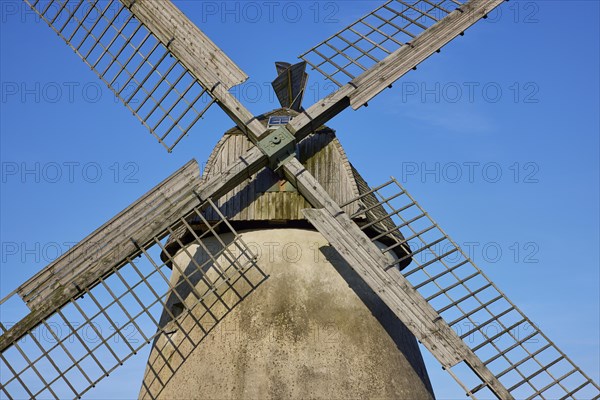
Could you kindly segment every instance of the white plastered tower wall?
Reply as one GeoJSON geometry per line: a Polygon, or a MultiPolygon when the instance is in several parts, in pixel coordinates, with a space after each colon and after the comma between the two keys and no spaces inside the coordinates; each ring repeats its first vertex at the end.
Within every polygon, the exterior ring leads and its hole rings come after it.
{"type": "MultiPolygon", "coordinates": [[[[338,255],[319,232],[301,229],[265,229],[242,232],[242,238],[257,256],[256,265],[242,277],[233,274],[230,282],[223,282],[185,317],[180,327],[157,339],[152,350],[140,395],[143,399],[194,399],[318,398],[323,399],[348,398],[422,399],[434,398],[416,340],[406,328],[338,255]]],[[[178,265],[171,278],[173,286],[181,279],[179,271],[188,271],[207,259],[203,249],[196,244],[178,251],[173,261],[178,265]]],[[[220,275],[210,267],[205,272],[217,284],[220,275]]],[[[214,238],[205,241],[206,247],[219,246],[214,238]]],[[[197,290],[206,290],[206,282],[198,282],[197,290]]],[[[176,313],[176,299],[167,304],[176,313]]],[[[170,317],[165,314],[163,318],[166,324],[170,317]]]]}
{"type": "MultiPolygon", "coordinates": [[[[216,200],[216,204],[257,258],[255,265],[242,274],[230,270],[223,274],[209,264],[200,273],[190,273],[208,260],[205,250],[174,232],[165,248],[173,265],[171,282],[173,286],[186,279],[178,296],[171,295],[161,318],[166,334],[155,339],[139,397],[144,399],[201,398],[211,399],[304,398],[336,399],[340,398],[433,399],[432,390],[416,339],[379,298],[333,249],[320,233],[316,232],[305,219],[302,210],[311,206],[290,184],[268,169],[264,169],[216,200]],[[194,307],[191,313],[177,314],[190,307],[194,307]],[[203,295],[201,303],[194,305],[199,295],[203,295]]],[[[298,144],[299,160],[339,204],[344,204],[369,191],[369,187],[349,162],[333,130],[324,127],[298,144]]],[[[251,143],[243,133],[234,128],[226,133],[209,157],[204,173],[204,178],[217,173],[250,148],[251,143]]],[[[367,216],[355,201],[342,208],[364,224],[378,217],[376,208],[367,216]]],[[[259,118],[264,124],[270,115],[297,115],[293,110],[281,109],[259,118]]],[[[220,247],[217,238],[211,237],[201,242],[212,252],[220,247]]],[[[213,210],[205,210],[206,220],[219,219],[213,210]]],[[[198,220],[189,224],[203,230],[198,220]]],[[[217,265],[228,265],[227,260],[218,260],[217,265]]],[[[380,232],[390,227],[379,226],[380,232]]]]}

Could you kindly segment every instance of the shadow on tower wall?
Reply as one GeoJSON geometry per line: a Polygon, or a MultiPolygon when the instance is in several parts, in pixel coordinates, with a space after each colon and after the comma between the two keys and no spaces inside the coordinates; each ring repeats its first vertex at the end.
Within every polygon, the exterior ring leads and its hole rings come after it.
{"type": "MultiPolygon", "coordinates": [[[[420,350],[415,337],[401,320],[397,318],[385,303],[381,299],[363,280],[346,262],[335,262],[343,258],[334,247],[330,246],[320,248],[321,252],[348,284],[349,286],[367,307],[393,340],[399,350],[404,356],[412,368],[420,378],[424,385],[434,398],[433,388],[429,379],[420,350]]],[[[400,374],[404,371],[397,371],[400,374]]]]}
{"type": "Polygon", "coordinates": [[[268,277],[255,262],[243,270],[233,268],[224,270],[218,267],[219,262],[206,263],[207,253],[199,246],[192,256],[186,248],[182,251],[192,259],[181,274],[175,267],[171,279],[176,289],[170,294],[160,321],[161,334],[155,339],[149,358],[139,396],[140,399],[157,399],[170,381],[194,350],[236,306],[253,293],[268,277]],[[197,265],[203,265],[200,270],[197,265]]]}

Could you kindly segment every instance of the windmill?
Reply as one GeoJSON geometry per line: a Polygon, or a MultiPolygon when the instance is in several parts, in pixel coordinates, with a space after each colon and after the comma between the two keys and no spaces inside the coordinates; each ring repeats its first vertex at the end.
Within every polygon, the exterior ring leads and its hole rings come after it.
{"type": "MultiPolygon", "coordinates": [[[[360,58],[329,41],[323,45],[339,53],[325,55],[320,62],[310,61],[309,55],[324,55],[318,46],[303,56],[313,67],[341,85],[338,91],[294,117],[287,125],[271,131],[226,92],[246,76],[168,2],[113,2],[106,6],[106,18],[87,21],[76,9],[85,2],[30,2],[39,13],[72,44],[79,33],[89,43],[79,52],[110,86],[124,88],[131,80],[126,76],[119,84],[104,75],[114,66],[112,54],[102,49],[120,45],[116,36],[103,36],[108,32],[131,36],[150,46],[154,58],[129,72],[140,75],[139,92],[153,93],[158,81],[153,68],[159,66],[179,72],[190,86],[180,90],[167,86],[158,98],[139,99],[150,108],[169,111],[164,119],[132,109],[170,151],[182,137],[174,132],[181,127],[184,133],[206,110],[195,106],[202,96],[207,96],[207,106],[216,103],[230,116],[247,139],[257,144],[230,166],[211,178],[201,180],[193,163],[186,166],[50,266],[2,302],[7,304],[17,296],[26,301],[32,312],[18,324],[4,331],[0,342],[6,369],[15,366],[18,352],[28,363],[24,371],[10,371],[2,385],[5,394],[22,384],[24,396],[48,395],[58,397],[79,396],[99,379],[85,375],[95,363],[101,378],[136,351],[121,331],[115,333],[122,336],[121,348],[112,348],[67,350],[70,340],[58,340],[51,350],[41,348],[29,332],[41,324],[52,333],[52,317],[73,323],[71,338],[79,342],[72,316],[79,312],[81,325],[95,326],[81,309],[83,302],[96,303],[110,294],[96,298],[94,290],[117,290],[109,280],[121,280],[121,293],[134,295],[136,283],[150,282],[147,273],[137,268],[136,256],[146,257],[146,264],[158,264],[149,273],[166,268],[154,254],[162,250],[164,236],[176,237],[176,229],[186,229],[200,248],[206,236],[229,239],[214,251],[207,250],[215,264],[222,264],[222,276],[234,279],[227,274],[258,273],[250,250],[215,204],[231,189],[266,166],[282,174],[314,208],[305,212],[306,218],[328,240],[342,257],[419,339],[452,375],[454,366],[467,364],[480,382],[464,389],[473,396],[492,392],[500,398],[575,396],[588,390],[587,398],[597,396],[597,385],[584,375],[495,288],[467,258],[447,267],[443,261],[461,250],[449,248],[454,254],[438,254],[419,264],[417,252],[433,250],[437,240],[452,242],[394,180],[339,205],[294,156],[295,146],[347,107],[359,108],[500,3],[487,1],[446,4],[389,2],[369,15],[382,21],[383,41],[374,46],[372,36],[363,39],[377,49],[360,58]],[[411,251],[401,237],[387,253],[397,248],[412,258],[414,264],[402,270],[380,250],[341,207],[347,208],[355,203],[360,217],[381,209],[387,212],[362,226],[379,221],[386,233],[403,232],[405,238],[424,239],[423,245],[411,251]],[[485,317],[478,315],[477,332],[481,333],[480,341],[465,343],[447,325],[486,311],[485,317]],[[538,340],[533,344],[523,338],[513,340],[514,347],[499,350],[494,343],[523,323],[538,340]],[[162,101],[172,95],[186,97],[180,114],[169,114],[178,107],[162,106],[162,101]],[[110,243],[91,259],[81,252],[86,243],[110,243]],[[394,6],[407,26],[398,26],[391,17],[380,18],[381,13],[394,6]],[[506,328],[489,338],[480,330],[491,323],[506,328]],[[463,290],[443,304],[433,303],[440,291],[443,297],[453,289],[463,290]],[[114,365],[102,365],[101,349],[114,355],[114,365]],[[516,349],[527,353],[515,362],[507,353],[516,349]],[[356,74],[339,63],[340,57],[360,72],[356,74]],[[48,367],[42,371],[57,369],[49,377],[40,373],[42,363],[48,367]],[[487,310],[498,301],[507,306],[500,310],[487,310]],[[62,364],[74,355],[68,374],[62,364]],[[462,305],[476,301],[480,303],[464,310],[462,305]],[[113,28],[114,21],[133,25],[113,28]],[[82,16],[81,22],[70,19],[69,14],[82,16]],[[100,35],[89,38],[85,28],[100,35]],[[73,373],[81,373],[84,378],[70,379],[73,373]],[[192,220],[203,228],[187,227],[192,220]],[[173,64],[162,65],[173,54],[173,64]],[[37,375],[40,383],[31,385],[37,375]],[[124,20],[113,16],[125,14],[124,20]],[[438,237],[424,236],[436,232],[438,237]],[[67,394],[55,392],[65,388],[67,394]],[[477,280],[480,286],[468,284],[477,280]]],[[[146,310],[161,304],[164,295],[177,293],[177,287],[171,287],[152,304],[141,302],[146,310]]],[[[110,304],[96,304],[98,317],[110,319],[110,304]]],[[[128,66],[130,53],[113,54],[122,65],[128,66]]],[[[185,301],[180,314],[171,316],[175,323],[190,312],[185,301]]],[[[137,315],[125,315],[125,321],[137,322],[137,315]]],[[[467,381],[464,376],[456,375],[458,383],[467,381]]],[[[367,17],[358,24],[371,24],[367,17]]],[[[341,32],[353,32],[352,27],[341,32]]]]}

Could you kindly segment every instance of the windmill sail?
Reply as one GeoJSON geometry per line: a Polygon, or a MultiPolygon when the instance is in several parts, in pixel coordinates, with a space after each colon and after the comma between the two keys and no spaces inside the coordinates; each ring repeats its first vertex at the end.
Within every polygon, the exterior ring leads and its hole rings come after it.
{"type": "Polygon", "coordinates": [[[182,211],[199,202],[193,192],[199,188],[199,171],[196,161],[191,161],[182,168],[115,217],[107,222],[61,257],[19,287],[16,291],[32,311],[40,309],[56,298],[57,289],[65,296],[75,296],[78,292],[78,287],[88,287],[97,279],[103,276],[121,261],[121,255],[133,252],[138,246],[131,239],[144,243],[179,216],[182,211]]]}
{"type": "MultiPolygon", "coordinates": [[[[180,217],[145,243],[130,241],[136,245],[135,250],[121,255],[124,261],[110,266],[90,284],[79,281],[86,273],[75,275],[68,283],[62,276],[59,280],[65,291],[71,286],[77,287],[77,293],[69,292],[64,301],[54,304],[57,298],[45,298],[45,305],[50,303],[53,308],[40,317],[37,306],[19,322],[11,327],[5,321],[0,323],[2,345],[0,355],[0,394],[8,399],[25,398],[78,398],[138,352],[141,348],[159,338],[169,341],[187,319],[202,315],[205,323],[211,317],[215,326],[219,317],[212,309],[231,309],[236,303],[222,301],[224,293],[239,293],[240,284],[252,290],[264,280],[264,276],[254,263],[255,257],[212,202],[209,200],[180,217]],[[176,231],[183,236],[188,234],[199,250],[189,257],[194,261],[183,270],[175,262],[164,237],[176,231]],[[204,218],[202,211],[212,207],[219,219],[209,221],[204,218]],[[202,232],[188,223],[191,218],[200,221],[202,232]],[[176,280],[168,279],[174,267],[181,276],[176,280]],[[161,320],[160,315],[166,310],[168,318],[161,320]],[[204,239],[212,238],[211,246],[206,245],[204,239]]],[[[14,317],[13,311],[21,293],[17,291],[0,302],[3,318],[14,317]]],[[[100,249],[94,247],[87,250],[93,258],[100,249]]]]}
{"type": "MultiPolygon", "coordinates": [[[[306,210],[307,218],[317,227],[458,381],[470,397],[493,394],[502,399],[518,397],[551,398],[598,397],[598,387],[513,305],[395,181],[355,200],[366,214],[375,208],[388,207],[388,213],[372,215],[384,235],[404,230],[404,237],[380,250],[322,189],[296,159],[270,160],[286,150],[269,155],[259,142],[216,179],[199,182],[196,165],[185,166],[169,185],[162,185],[83,242],[101,245],[99,253],[87,254],[77,247],[0,302],[4,316],[21,322],[0,325],[0,393],[10,398],[78,397],[160,334],[168,339],[193,307],[211,308],[205,303],[233,281],[247,280],[251,289],[265,277],[254,268],[253,256],[221,214],[218,221],[207,221],[202,215],[203,207],[216,208],[212,201],[271,162],[281,160],[281,170],[311,204],[324,210],[306,210]],[[167,269],[176,267],[164,242],[165,236],[182,229],[208,256],[189,271],[178,271],[184,279],[173,283],[167,277],[167,269]],[[219,249],[205,249],[198,229],[221,240],[219,249]],[[179,298],[182,284],[188,293],[201,278],[207,282],[203,291],[191,290],[191,298],[179,298]],[[411,255],[391,260],[388,253],[398,246],[411,255]],[[400,272],[396,265],[405,264],[409,256],[417,266],[400,272]],[[13,316],[24,300],[31,312],[13,316]],[[156,317],[166,307],[169,321],[159,321],[156,317]],[[390,187],[399,189],[391,195],[381,194],[390,187]],[[189,226],[192,216],[203,226],[189,226]],[[205,271],[214,268],[215,281],[205,271]]],[[[218,104],[255,143],[267,129],[227,92],[248,77],[168,0],[25,0],[81,57],[170,151],[213,102],[218,104]]],[[[341,88],[301,113],[286,127],[298,141],[348,107],[360,107],[496,7],[502,0],[440,1],[420,0],[408,1],[392,0],[301,57],[341,88]]],[[[294,147],[294,139],[284,145],[294,147]]]]}
{"type": "Polygon", "coordinates": [[[198,163],[193,159],[175,173],[110,220],[18,288],[0,303],[1,305],[14,294],[18,294],[32,311],[18,323],[0,336],[0,353],[36,326],[58,308],[81,295],[84,289],[95,286],[105,276],[126,262],[126,257],[139,253],[140,247],[169,235],[169,229],[178,224],[181,218],[200,206],[204,199],[218,198],[267,164],[267,158],[255,147],[231,163],[224,171],[208,179],[200,180],[198,163]]]}
{"type": "Polygon", "coordinates": [[[389,0],[380,7],[301,55],[302,59],[340,88],[335,92],[311,106],[291,122],[290,129],[297,137],[304,137],[311,130],[326,122],[350,106],[355,110],[361,107],[408,72],[488,14],[505,0],[471,0],[467,1],[449,0],[436,2],[428,0],[407,1],[403,0],[389,0]]]}
{"type": "MultiPolygon", "coordinates": [[[[205,268],[218,269],[217,273],[245,271],[253,257],[210,199],[219,197],[267,163],[266,157],[254,148],[235,161],[223,172],[212,179],[200,180],[198,164],[192,161],[90,235],[9,295],[0,301],[0,392],[9,398],[38,397],[77,398],[159,334],[173,327],[164,327],[149,316],[160,312],[167,297],[171,298],[178,283],[164,286],[164,270],[172,267],[168,249],[164,248],[165,237],[181,229],[198,242],[207,235],[224,235],[223,245],[215,249],[206,249],[205,258],[216,265],[200,263],[188,275],[201,278],[205,268]],[[187,219],[199,220],[206,235],[201,235],[191,228],[187,219]],[[218,218],[207,221],[199,214],[208,206],[218,218]],[[124,328],[143,333],[128,344],[124,328]],[[88,347],[87,336],[91,331],[95,345],[88,347]],[[143,309],[136,313],[126,313],[137,304],[143,309]],[[99,373],[96,377],[84,374],[88,369],[99,373]],[[126,346],[125,350],[115,351],[112,347],[126,346]],[[157,252],[167,259],[161,263],[157,252]]],[[[199,295],[191,302],[206,299],[199,295]]]]}
{"type": "Polygon", "coordinates": [[[246,80],[247,76],[169,1],[87,0],[24,0],[28,5],[74,50],[167,150],[171,151],[216,100],[211,92],[217,84],[226,90],[246,80]],[[161,19],[160,26],[149,27],[139,19],[159,12],[170,17],[161,19]]]}
{"type": "Polygon", "coordinates": [[[518,398],[535,399],[599,398],[600,388],[586,375],[526,316],[489,279],[396,180],[392,180],[350,202],[360,204],[363,211],[373,206],[364,199],[378,198],[379,206],[388,212],[379,219],[393,220],[395,224],[391,231],[402,232],[406,239],[381,249],[373,243],[377,238],[369,238],[359,230],[369,226],[359,228],[344,214],[333,215],[325,209],[305,209],[305,215],[364,279],[381,297],[465,390],[467,396],[489,398],[492,394],[501,399],[518,398]],[[412,250],[410,256],[415,264],[401,273],[396,266],[402,260],[392,257],[394,248],[409,245],[412,250]]]}
{"type": "Polygon", "coordinates": [[[460,7],[465,1],[456,1],[450,0],[440,1],[420,0],[416,1],[396,0],[389,0],[371,12],[301,55],[301,58],[332,82],[340,87],[349,81],[354,79],[405,45],[411,46],[413,40],[426,30],[460,7]]]}

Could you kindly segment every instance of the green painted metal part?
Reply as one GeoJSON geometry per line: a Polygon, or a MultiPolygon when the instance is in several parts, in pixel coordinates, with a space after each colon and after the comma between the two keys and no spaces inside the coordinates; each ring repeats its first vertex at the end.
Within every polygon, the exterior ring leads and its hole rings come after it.
{"type": "Polygon", "coordinates": [[[296,140],[294,135],[284,126],[283,126],[271,132],[258,142],[258,146],[269,159],[270,166],[273,170],[277,170],[288,160],[293,157],[296,157],[296,140]]]}

